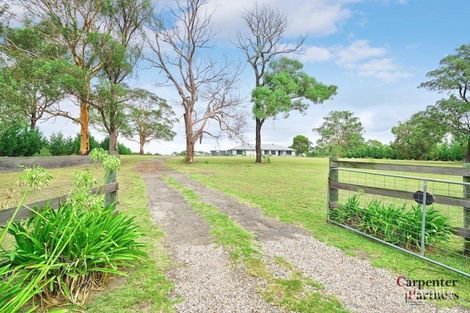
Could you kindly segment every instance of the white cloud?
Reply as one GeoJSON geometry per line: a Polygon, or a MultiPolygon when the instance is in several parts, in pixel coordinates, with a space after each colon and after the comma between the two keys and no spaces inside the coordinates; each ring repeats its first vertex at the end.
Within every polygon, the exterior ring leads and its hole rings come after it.
{"type": "Polygon", "coordinates": [[[374,57],[379,57],[384,56],[387,52],[386,48],[380,47],[375,47],[371,46],[367,40],[357,40],[352,42],[349,46],[343,47],[332,48],[336,56],[336,62],[347,67],[354,67],[357,62],[365,60],[374,57]]]}
{"type": "Polygon", "coordinates": [[[411,76],[411,74],[403,70],[401,66],[396,64],[389,58],[382,58],[380,59],[372,59],[364,63],[357,66],[358,75],[361,76],[372,77],[377,78],[385,82],[391,82],[396,80],[399,78],[403,78],[411,76]]]}
{"type": "Polygon", "coordinates": [[[304,48],[304,54],[300,56],[300,60],[304,62],[322,62],[332,60],[337,64],[348,70],[355,72],[358,76],[375,78],[387,83],[392,82],[398,79],[412,76],[402,66],[394,62],[390,55],[389,51],[384,47],[377,47],[373,46],[366,40],[356,40],[345,46],[321,47],[311,46],[304,48]]]}
{"type": "MultiPolygon", "coordinates": [[[[258,4],[267,4],[274,8],[279,9],[287,18],[289,22],[289,26],[287,30],[287,35],[291,37],[296,37],[300,35],[307,34],[311,36],[323,36],[330,35],[338,31],[341,24],[351,17],[352,13],[348,6],[351,3],[357,1],[339,0],[293,0],[289,1],[281,0],[259,0],[258,4]]],[[[212,18],[213,24],[221,37],[228,39],[233,40],[238,32],[246,31],[246,28],[242,20],[241,15],[244,10],[253,6],[253,0],[239,0],[235,1],[217,0],[210,0],[208,4],[208,10],[214,12],[212,18]]]]}
{"type": "Polygon", "coordinates": [[[332,52],[327,48],[312,46],[311,46],[304,49],[302,54],[299,59],[303,62],[321,62],[325,61],[330,60],[333,56],[332,52]]]}

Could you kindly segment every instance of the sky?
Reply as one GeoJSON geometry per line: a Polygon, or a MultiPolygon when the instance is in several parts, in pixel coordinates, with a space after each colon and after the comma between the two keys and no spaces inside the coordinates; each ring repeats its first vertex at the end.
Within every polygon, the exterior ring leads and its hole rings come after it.
{"type": "MultiPolygon", "coordinates": [[[[285,120],[282,116],[274,120],[267,120],[263,126],[262,133],[263,143],[273,143],[289,146],[294,135],[306,135],[314,144],[319,137],[311,130],[320,125],[324,116],[335,110],[346,110],[354,112],[361,120],[365,129],[364,137],[388,143],[393,139],[391,128],[444,96],[435,92],[417,88],[420,83],[426,80],[426,72],[436,68],[443,57],[454,52],[457,47],[470,41],[469,33],[470,25],[470,1],[464,0],[445,1],[436,0],[264,0],[258,3],[266,3],[284,13],[289,21],[285,42],[294,42],[300,35],[305,35],[306,39],[301,54],[291,56],[303,61],[305,72],[326,84],[332,84],[338,87],[337,95],[321,104],[311,104],[305,114],[293,113],[285,120]]],[[[234,43],[237,33],[244,34],[246,30],[241,19],[241,12],[253,5],[253,0],[208,0],[207,9],[213,11],[212,26],[216,34],[210,50],[203,53],[209,56],[229,59],[242,65],[243,70],[240,75],[239,94],[246,99],[242,109],[248,118],[244,136],[246,142],[253,143],[255,138],[249,96],[254,86],[254,75],[234,43]]],[[[148,64],[143,63],[139,67],[130,86],[146,88],[173,103],[177,117],[181,117],[181,109],[178,103],[178,97],[173,88],[159,86],[164,77],[148,64]]],[[[166,154],[185,149],[183,120],[175,124],[176,137],[170,142],[154,141],[146,146],[146,152],[166,154]]],[[[69,121],[57,118],[40,124],[40,128],[46,136],[59,131],[67,135],[75,135],[79,130],[78,126],[69,121]]],[[[195,150],[225,149],[237,143],[224,138],[218,141],[205,137],[195,150]]],[[[137,144],[121,138],[120,141],[138,151],[137,144]]],[[[172,5],[171,0],[166,0],[158,5],[163,9],[172,5]]],[[[92,128],[91,133],[98,138],[104,137],[92,128]]]]}

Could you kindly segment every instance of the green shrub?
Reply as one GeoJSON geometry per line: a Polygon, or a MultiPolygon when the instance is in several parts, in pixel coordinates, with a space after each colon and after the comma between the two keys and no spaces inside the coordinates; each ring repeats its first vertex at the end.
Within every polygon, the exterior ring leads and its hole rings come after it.
{"type": "Polygon", "coordinates": [[[49,150],[50,150],[52,155],[68,155],[77,154],[79,150],[75,151],[75,147],[73,141],[75,140],[71,137],[66,137],[61,133],[59,131],[59,133],[51,135],[48,141],[49,150]]]}
{"type": "MultiPolygon", "coordinates": [[[[132,155],[132,150],[121,143],[118,143],[118,153],[121,155],[132,155]]],[[[101,143],[100,142],[100,147],[105,150],[109,150],[109,137],[105,137],[101,143]]]]}
{"type": "Polygon", "coordinates": [[[45,140],[37,129],[31,130],[25,123],[19,122],[16,122],[4,125],[0,125],[0,156],[32,156],[38,153],[45,144],[45,140]]]}
{"type": "Polygon", "coordinates": [[[52,155],[48,147],[47,146],[43,146],[38,153],[35,154],[35,156],[50,156],[52,155]]]}
{"type": "MultiPolygon", "coordinates": [[[[20,177],[21,184],[25,189],[17,209],[0,234],[0,312],[31,312],[37,310],[37,302],[31,299],[37,299],[42,306],[52,306],[61,304],[65,301],[82,304],[88,296],[90,290],[103,284],[110,275],[124,275],[123,268],[133,266],[137,262],[143,260],[146,255],[142,250],[143,244],[138,241],[141,235],[132,218],[115,211],[113,206],[104,207],[103,196],[92,195],[89,190],[95,183],[90,171],[83,171],[75,174],[75,181],[73,193],[60,208],[54,210],[47,206],[43,208],[29,208],[36,214],[27,220],[13,222],[18,211],[27,195],[32,191],[38,189],[48,183],[52,177],[44,168],[27,168],[20,177]],[[13,242],[7,248],[2,245],[6,232],[10,233],[13,242]]],[[[117,157],[109,155],[102,150],[97,150],[92,153],[97,161],[102,163],[106,171],[117,170],[121,161],[117,157]]]]}
{"type": "MultiPolygon", "coordinates": [[[[77,134],[73,139],[71,143],[72,145],[72,149],[73,153],[71,154],[80,154],[80,134],[77,134]]],[[[91,151],[95,149],[100,147],[100,145],[98,141],[91,135],[89,135],[89,151],[91,151]]]]}
{"type": "MultiPolygon", "coordinates": [[[[330,212],[330,219],[339,223],[347,225],[365,232],[390,243],[410,249],[415,250],[420,249],[422,214],[420,205],[415,205],[408,209],[404,204],[401,208],[393,205],[386,205],[381,202],[375,200],[370,202],[364,206],[360,203],[358,195],[353,195],[346,202],[330,212]]],[[[435,245],[447,241],[452,233],[448,218],[432,207],[428,207],[426,211],[425,236],[425,244],[427,249],[431,249],[435,245]]]]}
{"type": "Polygon", "coordinates": [[[48,282],[41,293],[41,298],[49,303],[58,303],[66,299],[74,303],[83,303],[90,289],[100,286],[110,274],[122,275],[120,268],[127,266],[143,258],[144,254],[141,249],[142,244],[137,241],[141,236],[132,218],[128,217],[109,208],[86,209],[66,205],[55,211],[47,206],[40,211],[40,215],[36,215],[28,220],[14,223],[8,230],[15,240],[14,248],[4,253],[2,265],[8,265],[18,271],[25,271],[33,278],[40,273],[43,266],[48,263],[51,251],[62,250],[50,269],[42,279],[41,283],[48,282]],[[69,244],[63,245],[63,238],[69,238],[69,244]]]}

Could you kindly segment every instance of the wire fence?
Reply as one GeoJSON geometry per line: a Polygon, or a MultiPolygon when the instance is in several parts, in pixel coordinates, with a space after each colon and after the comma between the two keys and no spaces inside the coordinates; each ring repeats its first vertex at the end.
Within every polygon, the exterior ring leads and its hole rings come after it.
{"type": "Polygon", "coordinates": [[[452,168],[447,172],[444,167],[439,170],[429,168],[425,166],[403,166],[373,163],[330,160],[328,203],[328,221],[351,230],[461,274],[470,278],[470,183],[456,180],[469,175],[465,169],[452,168]],[[425,177],[411,176],[414,169],[417,173],[428,173],[425,177]],[[447,174],[459,177],[436,178],[436,172],[440,175],[447,174]]]}

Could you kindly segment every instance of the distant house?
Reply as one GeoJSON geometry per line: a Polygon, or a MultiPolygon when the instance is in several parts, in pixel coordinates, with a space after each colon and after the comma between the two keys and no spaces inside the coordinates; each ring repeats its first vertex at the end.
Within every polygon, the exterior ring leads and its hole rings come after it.
{"type": "Polygon", "coordinates": [[[225,150],[211,150],[211,156],[225,156],[227,155],[227,151],[225,150]]]}
{"type": "MultiPolygon", "coordinates": [[[[275,144],[261,144],[262,155],[271,156],[295,156],[295,149],[290,148],[283,146],[275,144]]],[[[255,146],[250,144],[243,144],[245,145],[236,146],[231,148],[226,151],[226,155],[231,156],[255,156],[256,154],[255,150],[255,146]]]]}

